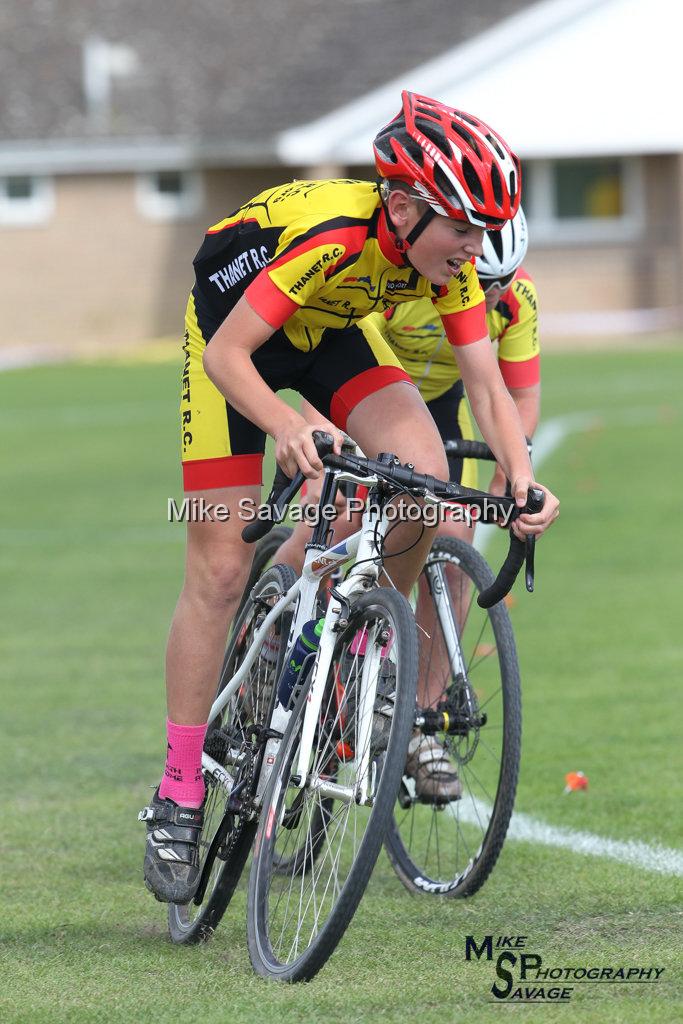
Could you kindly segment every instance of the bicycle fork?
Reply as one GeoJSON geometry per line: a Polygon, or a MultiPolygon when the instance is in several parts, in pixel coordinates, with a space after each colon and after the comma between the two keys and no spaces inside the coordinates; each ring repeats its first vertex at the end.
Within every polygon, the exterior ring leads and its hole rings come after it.
{"type": "MultiPolygon", "coordinates": [[[[431,563],[427,560],[425,571],[447,653],[451,679],[461,681],[468,708],[473,708],[473,697],[462,652],[458,628],[450,595],[444,566],[441,562],[431,563]]],[[[463,620],[467,616],[464,606],[460,611],[463,620]]],[[[462,594],[463,604],[468,599],[462,594]]]]}

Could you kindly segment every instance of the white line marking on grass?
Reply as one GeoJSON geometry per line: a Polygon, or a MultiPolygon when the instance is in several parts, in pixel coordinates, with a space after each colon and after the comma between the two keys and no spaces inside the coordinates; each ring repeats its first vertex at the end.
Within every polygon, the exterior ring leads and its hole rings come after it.
{"type": "MultiPolygon", "coordinates": [[[[673,876],[683,876],[683,852],[656,844],[649,844],[636,840],[622,841],[564,827],[550,825],[525,813],[513,812],[507,835],[508,839],[570,850],[574,853],[605,858],[650,871],[673,876]]],[[[461,821],[476,825],[490,817],[491,807],[484,802],[476,799],[462,802],[458,812],[461,821]]]]}
{"type": "Polygon", "coordinates": [[[575,413],[553,418],[541,424],[535,436],[533,444],[533,458],[535,467],[540,466],[564,441],[569,434],[593,429],[601,424],[601,418],[598,413],[590,412],[588,413],[575,413]]]}
{"type": "Polygon", "coordinates": [[[677,850],[633,840],[621,841],[563,827],[553,826],[524,813],[513,813],[508,837],[515,840],[568,849],[575,853],[603,857],[636,867],[668,875],[683,876],[683,853],[677,850]]]}

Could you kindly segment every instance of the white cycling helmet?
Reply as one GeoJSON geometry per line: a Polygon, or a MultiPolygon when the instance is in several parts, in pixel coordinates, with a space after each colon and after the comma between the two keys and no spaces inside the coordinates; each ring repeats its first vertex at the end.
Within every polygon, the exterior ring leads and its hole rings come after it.
{"type": "Polygon", "coordinates": [[[505,222],[501,230],[487,230],[483,237],[483,255],[476,258],[475,263],[478,276],[485,279],[494,279],[502,284],[506,284],[510,282],[514,273],[521,264],[526,254],[528,245],[528,231],[525,217],[521,205],[514,218],[505,222]]]}

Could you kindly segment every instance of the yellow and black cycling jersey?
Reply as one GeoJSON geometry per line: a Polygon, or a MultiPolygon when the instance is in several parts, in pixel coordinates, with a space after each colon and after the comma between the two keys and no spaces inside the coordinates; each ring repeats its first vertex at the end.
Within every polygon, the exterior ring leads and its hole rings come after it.
{"type": "Polygon", "coordinates": [[[281,328],[294,347],[307,353],[318,346],[325,329],[345,329],[375,311],[381,312],[392,305],[423,299],[453,345],[468,344],[486,336],[484,297],[473,266],[465,263],[445,287],[436,287],[405,263],[388,228],[377,187],[369,182],[342,179],[323,181],[298,181],[266,190],[224,220],[210,228],[194,261],[196,281],[193,291],[195,318],[203,339],[208,342],[243,293],[252,308],[275,329],[281,328]]]}
{"type": "MultiPolygon", "coordinates": [[[[419,389],[425,401],[430,402],[444,394],[461,377],[456,360],[441,323],[429,301],[422,300],[399,306],[395,305],[381,314],[373,314],[370,320],[381,332],[419,389]]],[[[523,388],[539,383],[540,375],[537,292],[529,274],[521,267],[493,310],[486,315],[487,332],[492,341],[498,343],[498,362],[504,380],[509,388],[523,388]]]]}

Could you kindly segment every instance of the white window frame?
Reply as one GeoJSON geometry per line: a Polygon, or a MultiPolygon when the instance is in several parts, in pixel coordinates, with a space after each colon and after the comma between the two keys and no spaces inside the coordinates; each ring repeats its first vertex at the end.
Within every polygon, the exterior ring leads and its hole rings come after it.
{"type": "Polygon", "coordinates": [[[0,175],[0,226],[19,227],[31,227],[43,225],[51,218],[55,205],[53,180],[49,177],[26,174],[11,174],[9,175],[0,175]],[[31,182],[32,194],[27,197],[10,197],[7,193],[7,180],[14,177],[28,178],[31,182]]]}
{"type": "Polygon", "coordinates": [[[138,209],[146,218],[156,221],[164,222],[188,219],[200,212],[204,199],[202,175],[198,172],[169,168],[153,172],[141,173],[136,176],[136,201],[138,209]],[[176,195],[161,193],[157,187],[157,174],[178,173],[183,183],[182,193],[176,195]]]}
{"type": "Polygon", "coordinates": [[[624,213],[617,217],[591,217],[559,218],[555,211],[553,180],[553,165],[557,161],[545,160],[529,161],[525,168],[529,189],[533,197],[533,204],[526,213],[529,220],[529,231],[532,244],[581,243],[614,243],[632,241],[642,234],[646,221],[644,190],[644,176],[642,160],[634,157],[617,158],[623,166],[623,195],[624,213]]]}

